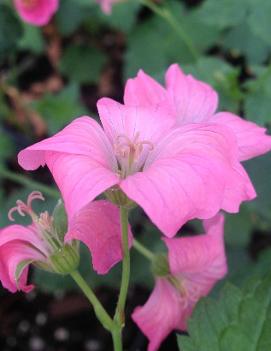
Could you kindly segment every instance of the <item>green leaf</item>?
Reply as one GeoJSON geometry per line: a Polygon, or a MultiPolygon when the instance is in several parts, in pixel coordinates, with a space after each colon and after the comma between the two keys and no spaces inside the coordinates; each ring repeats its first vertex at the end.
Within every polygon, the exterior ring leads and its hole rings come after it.
{"type": "Polygon", "coordinates": [[[250,13],[248,17],[248,22],[253,32],[268,44],[271,45],[270,27],[271,21],[271,2],[269,1],[263,0],[259,0],[255,1],[251,0],[251,9],[250,13]]]}
{"type": "Polygon", "coordinates": [[[79,101],[79,90],[78,85],[72,84],[64,88],[60,93],[56,94],[47,94],[37,101],[32,104],[32,107],[46,120],[50,134],[54,134],[56,132],[73,119],[85,113],[86,111],[79,101]]]}
{"type": "Polygon", "coordinates": [[[0,60],[9,53],[15,50],[18,42],[22,34],[22,28],[21,24],[10,7],[0,4],[0,60]]]}
{"type": "Polygon", "coordinates": [[[245,0],[238,0],[240,1],[232,0],[208,0],[204,1],[200,9],[200,14],[203,21],[211,25],[213,25],[221,29],[229,27],[240,24],[245,18],[248,9],[249,1],[245,0]]]}
{"type": "Polygon", "coordinates": [[[188,330],[189,336],[178,336],[178,343],[181,351],[187,351],[266,351],[270,350],[271,344],[270,321],[271,323],[271,275],[269,274],[265,278],[259,279],[254,279],[246,288],[240,289],[230,284],[226,284],[223,289],[218,300],[207,298],[202,299],[197,305],[188,324],[188,330]]]}
{"type": "Polygon", "coordinates": [[[271,125],[271,64],[267,67],[262,69],[258,69],[255,73],[257,74],[257,78],[249,81],[245,85],[248,90],[248,92],[246,96],[244,108],[245,108],[245,116],[249,119],[257,123],[262,124],[267,124],[271,125]]]}
{"type": "Polygon", "coordinates": [[[63,36],[67,36],[71,34],[78,29],[81,24],[88,14],[87,7],[83,4],[77,0],[66,0],[60,2],[60,7],[56,14],[56,20],[57,26],[60,32],[63,36]]]}
{"type": "Polygon", "coordinates": [[[105,55],[94,47],[90,47],[78,45],[71,45],[65,50],[62,58],[60,64],[60,68],[61,72],[65,75],[71,80],[75,82],[82,83],[96,83],[99,78],[106,59],[105,55]]]}
{"type": "MultiPolygon", "coordinates": [[[[167,66],[173,62],[187,63],[195,61],[195,59],[189,50],[185,42],[168,23],[164,21],[159,17],[154,16],[142,23],[142,24],[135,27],[128,37],[126,57],[125,76],[128,78],[134,75],[141,68],[145,70],[148,74],[155,75],[159,74],[167,68],[167,66]]],[[[186,12],[180,4],[172,0],[168,5],[171,12],[175,18],[177,23],[186,34],[193,46],[200,52],[204,51],[215,43],[218,38],[218,32],[212,27],[202,23],[201,19],[196,11],[186,12]]]]}
{"type": "Polygon", "coordinates": [[[245,55],[247,59],[250,64],[256,64],[263,63],[267,59],[270,52],[270,46],[261,39],[258,35],[251,31],[251,27],[246,22],[234,27],[229,31],[228,31],[223,40],[224,47],[231,51],[232,55],[245,55]]]}
{"type": "Polygon", "coordinates": [[[240,210],[239,214],[227,214],[225,220],[225,239],[228,244],[236,246],[245,246],[249,244],[253,228],[253,223],[251,211],[248,210],[247,206],[243,205],[240,210]]]}
{"type": "Polygon", "coordinates": [[[36,54],[39,54],[43,52],[45,43],[40,28],[27,24],[23,22],[23,31],[24,29],[23,35],[20,41],[19,42],[19,47],[23,49],[29,50],[36,54]]]}

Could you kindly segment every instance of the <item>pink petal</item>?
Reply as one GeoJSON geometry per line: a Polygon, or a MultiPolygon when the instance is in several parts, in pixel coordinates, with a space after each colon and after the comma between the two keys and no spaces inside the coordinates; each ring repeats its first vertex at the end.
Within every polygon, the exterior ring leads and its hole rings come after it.
{"type": "Polygon", "coordinates": [[[33,25],[40,26],[46,25],[57,10],[59,6],[59,0],[28,0],[27,2],[24,0],[14,0],[14,5],[20,16],[24,21],[33,25]]]}
{"type": "Polygon", "coordinates": [[[180,273],[191,274],[192,277],[197,274],[199,276],[203,273],[205,277],[211,278],[213,280],[221,279],[225,275],[227,270],[223,236],[224,232],[224,218],[222,214],[218,214],[211,219],[204,221],[205,225],[206,234],[199,235],[191,237],[184,237],[171,239],[165,238],[163,239],[167,246],[168,247],[170,268],[171,272],[176,275],[180,273]]]}
{"type": "Polygon", "coordinates": [[[166,100],[166,91],[161,85],[148,75],[142,70],[140,70],[135,78],[128,80],[125,86],[124,101],[125,105],[134,106],[139,106],[152,107],[159,106],[162,102],[166,100]]]}
{"type": "MultiPolygon", "coordinates": [[[[68,233],[65,237],[65,241],[69,241],[75,239],[82,241],[90,250],[92,257],[92,263],[95,270],[100,274],[105,274],[117,263],[122,259],[121,229],[120,224],[120,215],[118,207],[105,200],[101,200],[90,203],[75,215],[70,223],[68,233]]],[[[132,234],[129,228],[129,241],[131,247],[132,241],[132,234]]]]}
{"type": "Polygon", "coordinates": [[[158,350],[161,343],[169,334],[172,331],[178,327],[182,318],[182,309],[180,303],[180,296],[175,288],[165,279],[157,279],[154,290],[145,305],[141,307],[137,307],[131,317],[145,335],[146,335],[150,342],[148,346],[148,351],[154,351],[158,350]]]}
{"type": "Polygon", "coordinates": [[[42,239],[40,239],[37,232],[36,231],[34,226],[32,225],[25,227],[21,225],[10,225],[0,230],[0,247],[10,242],[11,241],[17,240],[24,241],[26,245],[27,244],[31,245],[37,248],[40,252],[45,254],[45,256],[47,252],[42,239]]]}
{"type": "Polygon", "coordinates": [[[244,161],[263,154],[271,150],[271,136],[266,135],[266,129],[261,127],[254,123],[243,119],[231,113],[226,112],[222,112],[214,115],[212,120],[216,123],[219,123],[228,127],[236,134],[239,151],[239,157],[240,161],[244,161]]]}
{"type": "Polygon", "coordinates": [[[111,143],[115,143],[117,136],[126,136],[132,141],[138,133],[140,141],[147,141],[154,144],[170,129],[174,122],[174,121],[167,111],[162,108],[149,108],[125,106],[114,101],[114,100],[107,98],[103,98],[98,101],[97,105],[102,124],[107,135],[111,142],[111,143]]]}
{"type": "Polygon", "coordinates": [[[211,290],[218,280],[222,279],[227,274],[227,266],[223,236],[223,229],[224,219],[222,215],[218,214],[213,218],[205,222],[205,227],[207,234],[190,237],[185,237],[173,239],[164,239],[168,249],[168,254],[171,273],[177,278],[185,291],[185,303],[183,303],[183,317],[178,327],[182,330],[186,330],[187,326],[187,321],[200,298],[207,295],[211,290]]]}
{"type": "Polygon", "coordinates": [[[193,76],[184,74],[177,64],[172,64],[169,68],[166,74],[166,83],[168,94],[168,96],[175,111],[177,119],[177,124],[180,125],[187,123],[192,123],[206,121],[213,115],[217,108],[218,102],[218,97],[216,92],[209,85],[194,78],[193,76]]]}
{"type": "Polygon", "coordinates": [[[41,261],[45,258],[39,252],[25,242],[18,240],[13,240],[8,242],[0,247],[0,279],[2,283],[3,287],[14,293],[19,290],[26,292],[28,292],[32,290],[34,286],[32,285],[27,285],[27,281],[28,267],[26,266],[21,274],[18,282],[16,282],[16,269],[20,263],[26,260],[39,260],[41,261]]]}
{"type": "Polygon", "coordinates": [[[88,156],[90,160],[98,163],[108,169],[116,169],[117,166],[112,147],[99,124],[94,119],[87,117],[82,117],[76,119],[61,131],[55,135],[31,146],[21,151],[18,156],[18,162],[25,170],[34,170],[41,166],[45,165],[46,152],[50,151],[75,155],[88,156]]]}
{"type": "Polygon", "coordinates": [[[121,189],[133,200],[142,207],[153,222],[166,236],[172,237],[184,223],[193,218],[206,219],[212,217],[223,207],[230,212],[236,212],[241,202],[252,199],[256,194],[245,172],[236,159],[237,147],[234,136],[228,129],[217,125],[207,124],[191,124],[176,129],[167,135],[157,146],[147,160],[144,170],[123,180],[120,185],[121,189]]]}
{"type": "Polygon", "coordinates": [[[119,182],[119,178],[116,174],[99,163],[91,160],[88,156],[80,155],[74,155],[61,153],[47,152],[46,155],[46,162],[61,192],[69,218],[71,218],[82,208],[107,189],[119,182]]]}

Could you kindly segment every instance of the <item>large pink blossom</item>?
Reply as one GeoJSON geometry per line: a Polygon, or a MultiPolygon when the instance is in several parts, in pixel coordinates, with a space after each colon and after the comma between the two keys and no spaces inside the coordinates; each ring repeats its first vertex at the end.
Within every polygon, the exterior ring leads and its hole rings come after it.
{"type": "MultiPolygon", "coordinates": [[[[39,192],[33,192],[30,195],[26,204],[19,200],[17,202],[17,206],[10,211],[9,218],[13,221],[13,212],[18,211],[20,215],[29,215],[32,219],[32,224],[27,226],[17,225],[10,225],[0,230],[0,280],[3,286],[12,292],[19,290],[26,292],[33,290],[33,285],[27,285],[28,266],[32,263],[39,267],[54,271],[55,270],[53,257],[61,251],[63,256],[64,249],[68,259],[73,265],[73,259],[76,259],[76,243],[73,239],[78,239],[88,246],[92,256],[92,263],[95,270],[100,274],[105,274],[115,264],[120,261],[122,257],[121,236],[118,208],[112,204],[104,200],[92,202],[84,208],[70,221],[69,225],[68,232],[65,236],[65,244],[63,241],[63,236],[58,233],[54,224],[54,219],[46,212],[41,213],[38,217],[33,210],[31,204],[34,199],[44,200],[42,196],[39,192]]],[[[131,232],[129,232],[130,240],[130,245],[132,239],[131,232]]]]}
{"type": "Polygon", "coordinates": [[[62,194],[66,208],[70,218],[104,191],[110,194],[120,190],[130,199],[142,207],[153,222],[165,235],[172,237],[183,224],[193,218],[206,219],[212,217],[221,209],[231,212],[238,212],[240,203],[255,198],[255,191],[245,171],[238,161],[238,150],[235,136],[229,128],[212,122],[192,123],[173,128],[175,121],[165,108],[126,107],[106,97],[97,102],[103,129],[94,119],[87,117],[78,118],[54,136],[31,146],[20,152],[18,158],[19,163],[25,170],[34,170],[47,164],[62,194]]]}
{"type": "Polygon", "coordinates": [[[149,340],[148,351],[156,351],[169,333],[176,329],[183,331],[187,329],[187,321],[192,313],[193,309],[200,298],[207,295],[218,280],[223,278],[227,271],[227,266],[224,248],[223,233],[223,224],[224,220],[222,215],[218,214],[217,216],[204,222],[205,229],[207,234],[204,234],[192,237],[186,237],[164,240],[168,249],[169,273],[164,276],[157,277],[154,290],[144,306],[136,308],[132,315],[133,319],[149,340]]]}
{"type": "Polygon", "coordinates": [[[176,126],[182,126],[193,123],[215,123],[231,129],[237,140],[239,156],[239,160],[242,161],[261,155],[271,150],[271,137],[266,134],[266,129],[261,127],[254,123],[243,119],[229,112],[217,112],[218,102],[218,95],[212,87],[205,83],[194,78],[193,76],[184,74],[177,64],[173,64],[168,69],[165,76],[166,86],[165,88],[141,70],[135,79],[129,79],[126,85],[124,99],[125,104],[131,106],[165,106],[175,119],[176,126]]]}
{"type": "Polygon", "coordinates": [[[106,14],[110,14],[112,10],[112,5],[115,3],[119,2],[121,0],[96,0],[98,4],[100,4],[102,11],[106,14]]]}
{"type": "Polygon", "coordinates": [[[38,26],[42,26],[47,24],[50,20],[57,10],[59,5],[59,0],[14,0],[14,5],[20,16],[22,20],[33,25],[38,26]]]}

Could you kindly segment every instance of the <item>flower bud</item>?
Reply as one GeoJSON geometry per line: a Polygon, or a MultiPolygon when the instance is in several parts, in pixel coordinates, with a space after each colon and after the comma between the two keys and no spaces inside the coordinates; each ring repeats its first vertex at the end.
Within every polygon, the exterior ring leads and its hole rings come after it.
{"type": "Polygon", "coordinates": [[[73,243],[72,245],[68,244],[66,244],[62,247],[60,248],[51,255],[49,259],[51,264],[52,270],[56,273],[65,275],[70,273],[77,269],[80,261],[80,258],[77,246],[73,243]]]}

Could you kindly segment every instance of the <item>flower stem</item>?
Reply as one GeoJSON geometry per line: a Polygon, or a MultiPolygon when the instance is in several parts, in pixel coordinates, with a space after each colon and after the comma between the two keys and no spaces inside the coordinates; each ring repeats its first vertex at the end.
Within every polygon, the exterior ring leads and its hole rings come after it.
{"type": "Polygon", "coordinates": [[[123,261],[122,264],[122,273],[121,286],[118,300],[115,315],[114,320],[117,324],[120,327],[112,333],[114,344],[114,351],[122,351],[121,330],[125,324],[125,308],[128,290],[130,275],[130,254],[129,249],[128,226],[128,209],[122,206],[121,205],[120,210],[121,227],[122,241],[123,261]]]}
{"type": "Polygon", "coordinates": [[[59,198],[60,196],[57,190],[54,189],[50,187],[35,181],[21,174],[16,173],[6,169],[0,166],[0,173],[4,178],[9,179],[17,183],[28,187],[31,188],[39,190],[45,194],[47,194],[47,195],[55,198],[59,198]]]}
{"type": "Polygon", "coordinates": [[[70,275],[80,288],[90,302],[94,309],[96,316],[99,320],[105,329],[109,330],[109,331],[113,332],[114,328],[114,323],[112,319],[106,311],[94,293],[90,287],[78,271],[73,271],[70,275]]]}
{"type": "Polygon", "coordinates": [[[148,249],[138,241],[135,239],[133,239],[133,247],[146,258],[151,261],[153,261],[155,255],[148,249]]]}
{"type": "Polygon", "coordinates": [[[156,5],[153,1],[149,0],[140,0],[142,4],[150,9],[156,14],[160,16],[162,18],[171,26],[182,41],[184,42],[191,54],[194,59],[197,60],[199,56],[199,53],[191,39],[184,29],[181,25],[179,21],[177,21],[175,17],[174,17],[169,9],[156,5]]]}

